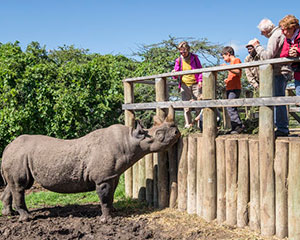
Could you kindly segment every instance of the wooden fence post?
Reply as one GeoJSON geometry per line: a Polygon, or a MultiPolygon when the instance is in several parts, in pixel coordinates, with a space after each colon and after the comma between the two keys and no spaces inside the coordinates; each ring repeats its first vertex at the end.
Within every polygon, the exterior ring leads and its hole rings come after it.
{"type": "Polygon", "coordinates": [[[146,199],[147,203],[151,206],[153,206],[153,193],[154,175],[153,158],[153,153],[151,153],[145,156],[146,174],[146,199]]]}
{"type": "MultiPolygon", "coordinates": [[[[217,194],[216,189],[216,151],[215,142],[217,126],[216,121],[216,113],[215,109],[211,108],[205,108],[203,111],[203,135],[204,141],[202,141],[203,145],[202,155],[203,159],[204,194],[203,203],[203,218],[208,221],[213,221],[216,217],[217,194]]],[[[203,73],[203,99],[206,100],[215,99],[216,73],[210,72],[206,73],[203,73]]]]}
{"type": "Polygon", "coordinates": [[[187,208],[187,157],[188,141],[187,137],[181,137],[178,141],[178,155],[177,153],[178,161],[178,209],[181,211],[185,211],[187,208]]]}
{"type": "Polygon", "coordinates": [[[247,226],[248,222],[248,213],[249,191],[249,150],[248,139],[239,139],[238,142],[238,185],[237,206],[237,227],[242,227],[240,228],[247,226]]]}
{"type": "Polygon", "coordinates": [[[232,226],[236,225],[237,221],[237,173],[238,153],[238,149],[237,140],[235,139],[226,139],[225,142],[225,148],[226,170],[226,224],[232,226]]]}
{"type": "Polygon", "coordinates": [[[146,168],[145,157],[144,157],[138,161],[139,165],[139,169],[138,184],[138,199],[141,201],[145,201],[146,199],[146,168]]]}
{"type": "Polygon", "coordinates": [[[287,191],[287,185],[288,163],[288,159],[289,155],[288,151],[289,147],[289,143],[285,140],[276,140],[276,150],[274,166],[275,175],[276,197],[276,236],[279,238],[283,238],[287,237],[288,231],[288,211],[287,198],[288,200],[287,191]]]}
{"type": "MultiPolygon", "coordinates": [[[[125,193],[127,197],[133,197],[133,189],[132,168],[130,168],[125,171],[125,193]]],[[[125,104],[134,102],[134,88],[133,83],[128,82],[124,82],[124,102],[125,104]]],[[[134,116],[134,112],[133,112],[129,110],[125,110],[125,125],[129,127],[133,127],[134,128],[135,117],[134,116]]]]}
{"type": "Polygon", "coordinates": [[[249,151],[250,169],[250,192],[249,221],[249,225],[250,229],[255,231],[260,232],[260,182],[259,178],[260,174],[259,165],[260,167],[259,160],[259,141],[255,139],[251,139],[250,141],[249,139],[249,149],[252,151],[249,151]]]}
{"type": "Polygon", "coordinates": [[[197,206],[196,207],[197,215],[201,216],[202,218],[203,214],[203,193],[204,195],[203,186],[203,169],[202,146],[202,135],[201,135],[197,137],[197,162],[196,181],[197,181],[196,186],[197,184],[196,192],[197,196],[196,198],[196,202],[197,206]]]}
{"type": "MultiPolygon", "coordinates": [[[[157,153],[158,159],[158,202],[159,208],[163,208],[168,207],[169,203],[168,190],[169,190],[168,181],[167,157],[166,152],[159,152],[157,153]]],[[[156,78],[155,81],[156,101],[159,102],[163,102],[167,100],[166,93],[167,89],[166,91],[167,86],[165,78],[156,78]]],[[[165,114],[164,110],[157,108],[157,115],[163,119],[165,118],[165,114]]]]}
{"type": "MultiPolygon", "coordinates": [[[[259,108],[259,148],[260,170],[260,179],[261,205],[260,203],[261,211],[261,234],[264,236],[271,236],[275,234],[275,193],[274,170],[274,125],[274,120],[273,107],[263,106],[259,108]]],[[[261,65],[259,68],[260,76],[260,97],[273,97],[273,69],[272,65],[268,64],[269,65],[261,65]]]]}
{"type": "Polygon", "coordinates": [[[192,214],[196,213],[196,185],[197,157],[197,139],[195,136],[189,135],[188,140],[188,166],[187,187],[187,213],[192,214]]]}
{"type": "Polygon", "coordinates": [[[300,144],[299,140],[297,141],[291,141],[289,147],[289,161],[288,184],[288,236],[290,240],[300,240],[300,186],[299,175],[300,169],[300,144]]]}
{"type": "Polygon", "coordinates": [[[220,224],[226,221],[226,171],[225,150],[225,142],[224,138],[220,137],[219,136],[216,140],[216,151],[217,171],[217,220],[220,224]]]}
{"type": "Polygon", "coordinates": [[[176,206],[177,199],[178,193],[177,171],[177,148],[178,144],[176,143],[175,145],[171,147],[168,151],[169,169],[169,174],[170,186],[169,193],[170,191],[169,207],[171,208],[175,208],[176,206]]]}

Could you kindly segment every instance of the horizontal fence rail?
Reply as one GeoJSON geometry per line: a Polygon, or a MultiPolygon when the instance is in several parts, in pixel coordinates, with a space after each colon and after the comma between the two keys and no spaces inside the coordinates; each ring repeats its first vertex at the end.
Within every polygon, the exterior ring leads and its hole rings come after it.
{"type": "Polygon", "coordinates": [[[232,107],[240,107],[263,106],[270,106],[291,105],[300,104],[300,96],[291,96],[289,97],[279,97],[257,98],[251,98],[229,99],[210,100],[190,101],[177,101],[159,102],[143,103],[123,104],[122,106],[123,110],[154,110],[157,108],[167,108],[171,105],[176,109],[180,109],[188,107],[193,108],[209,108],[232,107]]]}
{"type": "MultiPolygon", "coordinates": [[[[295,62],[300,62],[300,58],[275,58],[277,59],[273,59],[258,61],[256,61],[245,63],[231,65],[221,66],[217,66],[204,68],[191,70],[175,72],[166,73],[142,77],[130,78],[123,80],[125,82],[141,82],[141,83],[146,80],[152,80],[158,78],[175,77],[189,74],[193,74],[209,72],[214,72],[223,71],[240,68],[259,67],[260,65],[273,64],[287,64],[295,62]]],[[[147,81],[143,83],[150,84],[154,84],[154,82],[147,81]]]]}

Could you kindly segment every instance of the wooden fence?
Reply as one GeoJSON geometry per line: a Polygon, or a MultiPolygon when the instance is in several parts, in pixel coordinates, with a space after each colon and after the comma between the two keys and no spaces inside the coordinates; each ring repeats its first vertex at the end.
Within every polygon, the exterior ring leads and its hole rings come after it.
{"type": "Polygon", "coordinates": [[[151,109],[156,109],[158,115],[164,117],[166,108],[171,104],[176,109],[187,107],[203,107],[203,133],[183,138],[169,151],[148,155],[125,172],[125,187],[127,196],[144,200],[157,208],[174,207],[192,214],[196,213],[208,221],[216,219],[221,223],[242,227],[249,225],[252,230],[259,231],[265,236],[276,235],[281,238],[300,239],[300,138],[279,138],[275,141],[274,135],[273,106],[282,105],[291,105],[300,103],[300,97],[273,97],[273,64],[285,64],[300,60],[281,58],[234,65],[206,68],[123,80],[124,86],[125,103],[122,107],[125,111],[125,124],[134,128],[134,110],[151,109]],[[216,84],[217,72],[237,68],[245,68],[259,66],[260,72],[260,98],[250,99],[216,100],[216,84]],[[229,106],[259,106],[259,132],[258,137],[246,135],[228,136],[217,136],[217,128],[215,107],[228,107],[229,106]],[[203,73],[203,100],[191,102],[167,102],[167,77],[183,75],[192,73],[203,73]],[[156,103],[134,103],[134,83],[155,84],[156,96],[156,103]]]}

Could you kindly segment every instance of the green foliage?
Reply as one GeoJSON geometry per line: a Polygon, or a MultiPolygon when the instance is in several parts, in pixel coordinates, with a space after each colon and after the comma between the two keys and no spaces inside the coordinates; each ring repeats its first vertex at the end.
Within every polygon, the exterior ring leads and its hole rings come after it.
{"type": "Polygon", "coordinates": [[[49,53],[35,41],[29,44],[24,52],[20,47],[18,42],[13,44],[9,43],[0,45],[0,152],[2,152],[5,146],[16,137],[22,134],[42,134],[65,139],[80,137],[93,130],[119,122],[122,112],[121,105],[123,101],[123,87],[122,80],[127,77],[131,77],[137,66],[137,62],[122,56],[88,54],[87,50],[64,46],[49,53]]]}

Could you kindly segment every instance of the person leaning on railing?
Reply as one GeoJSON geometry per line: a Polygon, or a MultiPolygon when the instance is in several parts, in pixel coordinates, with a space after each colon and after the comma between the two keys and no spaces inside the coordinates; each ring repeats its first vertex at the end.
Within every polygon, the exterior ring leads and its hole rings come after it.
{"type": "MultiPolygon", "coordinates": [[[[282,32],[285,36],[286,37],[284,41],[283,47],[281,52],[280,57],[299,57],[300,55],[300,32],[299,21],[295,16],[291,15],[287,15],[282,19],[280,20],[279,24],[281,28],[282,32]]],[[[300,97],[300,64],[298,61],[297,63],[293,63],[291,66],[294,73],[295,85],[296,95],[300,97]]]]}
{"type": "MultiPolygon", "coordinates": [[[[263,60],[275,58],[279,58],[285,37],[282,33],[280,28],[274,25],[270,19],[264,19],[259,23],[258,27],[262,35],[268,38],[267,49],[264,49],[260,44],[258,40],[254,41],[253,44],[257,53],[260,57],[262,61],[263,60]]],[[[287,83],[292,77],[292,71],[288,65],[275,64],[273,72],[274,72],[274,80],[275,90],[274,96],[285,96],[285,91],[287,83]]],[[[275,137],[282,136],[288,136],[289,132],[288,123],[288,119],[287,110],[286,106],[276,106],[274,109],[276,131],[275,132],[275,137]]]]}
{"type": "MultiPolygon", "coordinates": [[[[257,67],[248,67],[250,68],[245,68],[245,71],[248,82],[252,85],[255,90],[258,90],[259,86],[259,68],[257,67]]],[[[257,39],[254,40],[250,40],[246,46],[247,49],[249,54],[246,57],[244,61],[245,63],[250,62],[261,60],[255,49],[253,45],[254,41],[257,40],[257,39]]]]}
{"type": "MultiPolygon", "coordinates": [[[[178,77],[173,78],[179,78],[179,87],[181,95],[183,101],[196,100],[198,99],[202,92],[202,73],[198,74],[190,74],[178,77]]],[[[186,41],[184,41],[178,44],[178,49],[180,53],[180,57],[176,59],[175,64],[174,71],[183,71],[202,68],[200,61],[197,55],[190,52],[190,47],[186,41]]],[[[184,108],[185,127],[188,128],[190,127],[192,122],[191,109],[189,108],[184,108]]],[[[196,114],[199,114],[201,109],[196,109],[196,114]]]]}

